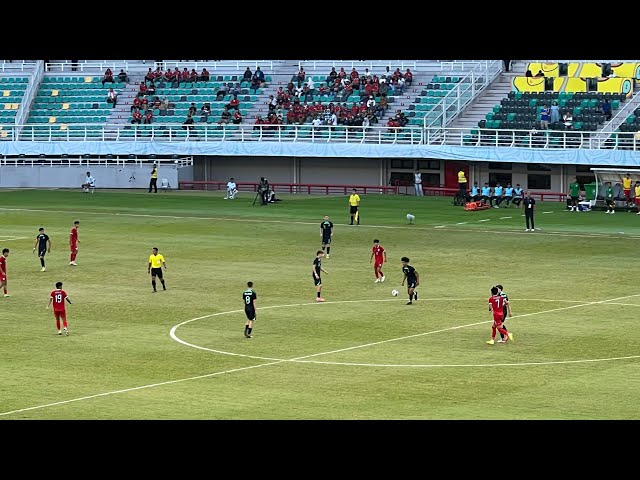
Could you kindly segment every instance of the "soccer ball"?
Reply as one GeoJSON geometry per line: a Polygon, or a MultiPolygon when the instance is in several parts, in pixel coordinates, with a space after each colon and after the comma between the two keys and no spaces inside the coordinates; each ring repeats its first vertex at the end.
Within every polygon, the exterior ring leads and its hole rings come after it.
{"type": "Polygon", "coordinates": [[[397,296],[399,294],[398,290],[394,289],[391,292],[392,296],[397,296]]]}

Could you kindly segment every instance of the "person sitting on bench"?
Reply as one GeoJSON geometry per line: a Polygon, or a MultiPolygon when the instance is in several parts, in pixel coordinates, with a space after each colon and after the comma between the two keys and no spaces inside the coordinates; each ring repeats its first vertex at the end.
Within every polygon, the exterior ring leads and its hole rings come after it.
{"type": "Polygon", "coordinates": [[[84,193],[93,193],[93,192],[95,188],[95,179],[91,176],[90,172],[86,172],[86,176],[85,181],[82,185],[82,186],[84,193]]]}

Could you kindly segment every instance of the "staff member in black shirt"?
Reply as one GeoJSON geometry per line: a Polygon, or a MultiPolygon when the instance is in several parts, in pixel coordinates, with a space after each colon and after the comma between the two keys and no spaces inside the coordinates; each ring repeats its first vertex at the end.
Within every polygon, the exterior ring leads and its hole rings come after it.
{"type": "Polygon", "coordinates": [[[526,231],[535,231],[534,221],[535,199],[531,196],[531,192],[527,191],[522,203],[524,210],[526,222],[526,231]]]}

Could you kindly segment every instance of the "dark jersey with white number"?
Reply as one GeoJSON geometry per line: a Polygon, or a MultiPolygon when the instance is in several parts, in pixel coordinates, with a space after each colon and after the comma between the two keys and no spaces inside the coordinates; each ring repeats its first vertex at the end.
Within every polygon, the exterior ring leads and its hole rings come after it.
{"type": "Polygon", "coordinates": [[[253,311],[254,309],[253,300],[257,299],[257,295],[255,291],[254,292],[251,288],[247,288],[242,294],[245,306],[245,310],[250,311],[248,310],[253,311]]]}
{"type": "Polygon", "coordinates": [[[321,273],[321,259],[318,257],[316,257],[313,261],[315,272],[319,277],[321,273]]]}
{"type": "Polygon", "coordinates": [[[38,242],[38,251],[42,251],[46,249],[47,243],[49,239],[48,235],[45,233],[41,233],[36,236],[36,238],[38,242]]]}
{"type": "Polygon", "coordinates": [[[407,280],[409,283],[413,283],[417,281],[416,271],[414,267],[410,265],[407,265],[402,267],[403,272],[406,276],[407,280]]]}
{"type": "Polygon", "coordinates": [[[333,227],[333,223],[330,221],[326,220],[321,223],[320,226],[323,238],[328,238],[331,236],[333,227]]]}

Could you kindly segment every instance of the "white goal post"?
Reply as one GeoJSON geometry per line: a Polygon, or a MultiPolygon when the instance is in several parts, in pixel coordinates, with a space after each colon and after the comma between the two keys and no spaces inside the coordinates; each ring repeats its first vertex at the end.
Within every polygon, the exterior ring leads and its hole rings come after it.
{"type": "Polygon", "coordinates": [[[614,192],[614,200],[623,202],[630,201],[635,197],[634,193],[634,189],[636,182],[640,182],[640,169],[616,168],[600,168],[597,167],[589,169],[595,173],[595,198],[590,200],[592,205],[595,205],[596,200],[603,198],[608,184],[610,182],[614,192]],[[629,199],[625,199],[623,192],[623,178],[628,175],[632,180],[629,199]]]}

